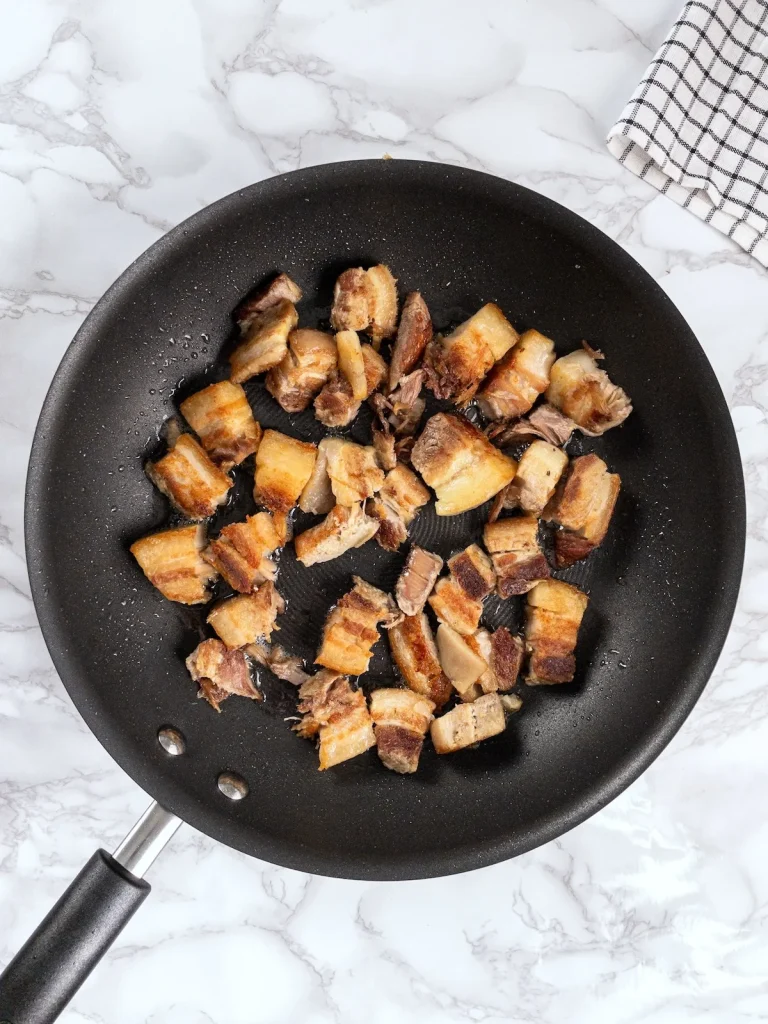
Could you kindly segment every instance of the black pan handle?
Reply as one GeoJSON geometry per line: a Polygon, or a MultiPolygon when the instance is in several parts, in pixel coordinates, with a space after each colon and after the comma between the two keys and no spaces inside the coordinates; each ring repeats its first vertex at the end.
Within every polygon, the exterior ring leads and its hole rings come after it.
{"type": "Polygon", "coordinates": [[[57,1018],[150,892],[150,885],[141,877],[179,825],[180,820],[154,803],[112,856],[102,849],[94,854],[27,942],[0,975],[0,1024],[52,1024],[57,1018]]]}

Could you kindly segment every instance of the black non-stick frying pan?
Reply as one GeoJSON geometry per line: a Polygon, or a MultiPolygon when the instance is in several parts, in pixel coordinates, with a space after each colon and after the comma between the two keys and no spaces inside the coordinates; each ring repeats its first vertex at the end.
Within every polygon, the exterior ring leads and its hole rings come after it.
{"type": "MultiPolygon", "coordinates": [[[[26,507],[27,553],[34,600],[48,647],[65,686],[91,729],[124,769],[166,809],[219,841],[275,863],[317,873],[365,879],[407,879],[464,871],[517,855],[561,834],[604,806],[647,767],[668,742],[698,699],[722,647],[737,597],[745,536],[743,483],[734,431],[714,374],[690,329],[662,291],[632,259],[598,230],[548,199],[498,178],[455,167],[408,161],[362,161],[314,167],[259,183],[221,200],[174,229],[133,264],[95,307],[64,357],[44,405],[31,454],[26,507]],[[586,562],[562,575],[588,591],[591,599],[579,640],[577,680],[569,686],[523,690],[524,707],[503,735],[475,749],[442,759],[426,749],[416,776],[399,777],[383,769],[374,752],[319,774],[316,753],[283,720],[295,711],[295,690],[263,673],[264,705],[232,697],[219,715],[198,698],[182,662],[201,637],[203,614],[171,605],[150,587],[126,550],[131,540],[168,521],[169,507],[144,476],[143,461],[158,448],[157,429],[182,396],[223,375],[233,307],[257,282],[283,268],[304,288],[299,321],[312,327],[328,319],[333,282],[342,267],[379,263],[390,265],[402,291],[422,290],[438,329],[453,325],[490,300],[498,302],[518,328],[535,327],[555,339],[561,355],[585,339],[606,353],[606,368],[633,398],[635,411],[625,425],[592,442],[574,441],[569,451],[596,450],[622,478],[622,492],[608,539],[586,562]],[[158,741],[158,730],[171,726],[185,738],[184,753],[173,757],[158,741]],[[243,780],[250,792],[235,802],[232,785],[218,785],[222,772],[243,780]]],[[[23,1024],[51,1020],[144,894],[144,885],[102,853],[0,982],[0,1018],[23,1024]]],[[[279,642],[311,661],[327,609],[348,587],[352,572],[390,589],[404,558],[369,545],[307,570],[285,553],[278,586],[288,601],[279,642]]],[[[441,520],[428,510],[415,521],[411,539],[446,556],[476,536],[488,508],[441,520]]],[[[311,412],[289,418],[256,382],[248,392],[261,423],[313,441],[323,435],[311,412]]],[[[249,472],[241,469],[237,498],[220,519],[230,521],[251,510],[249,472]]],[[[366,681],[378,685],[394,678],[383,641],[366,681]]],[[[520,607],[490,602],[488,621],[519,623],[520,607]]],[[[352,434],[365,441],[369,424],[362,415],[352,434]]]]}

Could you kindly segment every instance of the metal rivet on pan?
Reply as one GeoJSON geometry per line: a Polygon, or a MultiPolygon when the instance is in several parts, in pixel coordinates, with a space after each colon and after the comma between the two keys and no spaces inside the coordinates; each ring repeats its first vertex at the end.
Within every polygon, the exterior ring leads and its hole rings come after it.
{"type": "Polygon", "coordinates": [[[169,725],[158,730],[157,737],[159,742],[162,747],[169,755],[176,756],[184,753],[186,748],[186,743],[184,737],[180,731],[169,725]]]}
{"type": "Polygon", "coordinates": [[[219,775],[217,781],[218,788],[221,793],[228,798],[234,801],[240,800],[248,795],[249,789],[247,782],[239,776],[230,772],[224,772],[219,775]]]}

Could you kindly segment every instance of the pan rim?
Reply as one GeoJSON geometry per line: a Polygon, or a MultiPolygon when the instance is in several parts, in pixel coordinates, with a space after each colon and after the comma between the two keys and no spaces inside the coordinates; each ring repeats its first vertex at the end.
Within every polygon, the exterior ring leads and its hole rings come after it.
{"type": "Polygon", "coordinates": [[[402,880],[443,876],[491,865],[529,851],[564,834],[606,806],[645,771],[670,742],[692,710],[712,674],[728,635],[740,588],[746,539],[746,502],[742,469],[735,432],[725,399],[705,353],[679,311],[654,280],[618,243],[566,207],[528,188],[487,173],[454,165],[413,160],[354,160],[312,166],[255,182],[201,209],[158,239],[117,278],[91,310],[64,354],[48,389],[34,434],[26,481],[24,520],[25,548],[32,598],[44,640],[61,681],[91,732],[123,770],[146,792],[195,828],[242,852],[286,867],[334,877],[364,880],[402,880]],[[635,278],[684,325],[718,407],[714,411],[722,423],[722,461],[730,472],[729,486],[734,515],[733,528],[724,538],[719,557],[723,568],[720,601],[698,655],[669,715],[650,734],[633,746],[620,768],[569,803],[552,811],[524,835],[506,833],[496,840],[444,850],[427,861],[423,855],[379,858],[342,858],[303,848],[298,837],[292,845],[272,839],[259,849],[218,828],[218,822],[180,785],[156,771],[149,762],[137,763],[135,751],[118,722],[100,714],[90,698],[90,688],[73,673],[48,605],[40,540],[42,530],[34,511],[43,503],[47,440],[69,376],[77,371],[78,358],[89,348],[111,310],[112,301],[156,260],[162,260],[186,234],[198,232],[231,206],[236,208],[250,197],[262,203],[285,188],[288,180],[300,186],[326,174],[375,176],[394,172],[394,167],[432,180],[447,179],[455,186],[481,177],[489,187],[516,199],[529,212],[567,232],[592,251],[608,249],[619,273],[635,278]]]}

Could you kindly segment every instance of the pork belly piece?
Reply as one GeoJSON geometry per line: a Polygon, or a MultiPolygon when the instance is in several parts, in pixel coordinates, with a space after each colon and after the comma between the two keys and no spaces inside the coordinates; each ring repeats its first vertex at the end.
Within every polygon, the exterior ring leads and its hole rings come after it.
{"type": "Polygon", "coordinates": [[[383,470],[387,471],[393,469],[397,464],[397,458],[395,446],[395,435],[385,430],[372,427],[372,440],[378,464],[383,470]]]}
{"type": "Polygon", "coordinates": [[[440,623],[437,632],[437,646],[441,665],[445,674],[460,695],[469,690],[487,671],[488,666],[484,660],[469,642],[470,638],[463,636],[444,622],[440,623]]]}
{"type": "Polygon", "coordinates": [[[376,537],[379,544],[387,550],[397,550],[407,537],[407,529],[420,509],[431,499],[429,492],[414,473],[407,467],[399,463],[386,476],[377,496],[367,502],[366,509],[368,514],[379,521],[380,527],[376,537]]]}
{"type": "Polygon", "coordinates": [[[382,622],[387,629],[399,619],[400,614],[392,598],[387,594],[358,577],[353,577],[355,585],[330,611],[324,626],[322,642],[314,663],[341,673],[357,676],[367,671],[374,644],[379,640],[378,624],[382,622]]]}
{"type": "Polygon", "coordinates": [[[536,408],[526,417],[511,424],[503,423],[492,424],[487,430],[487,435],[494,444],[502,448],[526,440],[541,439],[557,447],[563,447],[568,441],[577,424],[547,402],[536,408]]]}
{"type": "Polygon", "coordinates": [[[241,648],[261,638],[269,639],[273,630],[280,628],[275,625],[276,616],[284,611],[285,603],[272,582],[267,581],[251,594],[242,594],[227,599],[218,604],[208,616],[207,621],[229,649],[241,648]]]}
{"type": "Polygon", "coordinates": [[[568,463],[568,457],[561,449],[541,440],[536,440],[528,447],[519,460],[516,476],[506,489],[504,503],[507,508],[520,507],[524,512],[540,514],[550,500],[561,477],[568,463]]]}
{"type": "Polygon", "coordinates": [[[368,331],[377,350],[383,339],[392,336],[396,331],[398,305],[395,279],[387,267],[380,264],[365,270],[361,268],[352,268],[342,273],[337,280],[334,291],[334,302],[331,314],[331,323],[335,331],[368,331]]]}
{"type": "Polygon", "coordinates": [[[373,537],[379,529],[379,522],[365,514],[361,505],[348,506],[336,505],[322,522],[296,536],[294,543],[297,559],[306,566],[334,559],[352,548],[360,547],[373,537]]]}
{"type": "Polygon", "coordinates": [[[404,566],[395,586],[395,595],[398,605],[406,616],[414,616],[422,611],[438,577],[443,565],[443,558],[413,544],[410,550],[404,566]]]}
{"type": "Polygon", "coordinates": [[[362,753],[376,744],[373,726],[363,692],[352,688],[348,679],[333,671],[321,670],[300,686],[298,711],[305,717],[294,729],[298,734],[306,738],[319,738],[319,770],[325,770],[362,753]]]}
{"type": "Polygon", "coordinates": [[[557,568],[564,568],[585,557],[602,543],[607,532],[620,489],[620,475],[609,473],[606,464],[596,455],[590,454],[574,459],[569,471],[545,511],[545,518],[558,523],[562,528],[555,533],[555,555],[557,568]]]}
{"type": "MultiPolygon", "coordinates": [[[[314,404],[315,416],[322,424],[330,428],[346,426],[354,420],[360,408],[360,401],[354,399],[349,381],[337,371],[316,397],[314,404]]],[[[360,345],[364,364],[367,392],[366,398],[379,387],[386,375],[386,364],[380,355],[368,343],[360,345]]]]}
{"type": "Polygon", "coordinates": [[[243,330],[243,339],[230,356],[230,380],[234,383],[242,383],[252,377],[276,366],[284,359],[288,351],[287,340],[290,332],[297,326],[298,315],[292,301],[283,299],[248,321],[243,330]]]}
{"type": "Polygon", "coordinates": [[[269,669],[277,677],[294,685],[299,686],[310,678],[309,674],[304,670],[304,662],[300,657],[290,654],[278,644],[271,645],[262,639],[258,639],[244,648],[245,652],[257,663],[269,669]]]}
{"type": "Polygon", "coordinates": [[[265,285],[254,290],[241,304],[235,312],[235,319],[243,332],[257,316],[282,301],[287,300],[294,304],[298,303],[302,297],[302,292],[298,285],[285,273],[280,273],[265,285]]]}
{"type": "Polygon", "coordinates": [[[337,348],[337,360],[339,371],[349,384],[354,400],[360,402],[367,397],[367,386],[362,348],[357,332],[347,330],[338,332],[335,337],[335,341],[337,348]]]}
{"type": "Polygon", "coordinates": [[[524,643],[520,637],[511,633],[506,627],[500,627],[491,634],[491,656],[489,666],[496,678],[498,691],[510,691],[515,686],[522,667],[524,652],[524,643]]]}
{"type": "Polygon", "coordinates": [[[145,470],[150,480],[171,502],[181,512],[192,520],[200,520],[210,517],[226,500],[233,482],[229,475],[213,463],[201,446],[190,434],[181,434],[166,455],[154,463],[147,463],[145,470]]]}
{"type": "Polygon", "coordinates": [[[326,514],[335,506],[335,499],[328,471],[326,452],[327,446],[332,439],[326,437],[319,442],[316,459],[312,473],[299,498],[299,508],[304,512],[316,514],[326,514]]]}
{"type": "Polygon", "coordinates": [[[361,502],[375,494],[384,485],[385,475],[378,464],[373,446],[363,446],[342,438],[327,438],[323,440],[326,468],[336,503],[349,506],[361,502]]]}
{"type": "Polygon", "coordinates": [[[402,774],[414,773],[417,769],[424,738],[431,722],[435,705],[431,700],[408,689],[394,688],[382,688],[372,692],[370,698],[370,713],[374,726],[378,755],[385,767],[402,774]]]}
{"type": "Polygon", "coordinates": [[[134,542],[129,549],[149,581],[166,599],[189,605],[205,603],[209,598],[207,586],[218,574],[201,556],[206,543],[204,527],[199,523],[185,526],[161,531],[146,536],[134,542]]]}
{"type": "Polygon", "coordinates": [[[488,303],[446,337],[437,336],[431,341],[426,351],[425,366],[427,373],[427,383],[437,398],[454,400],[458,404],[463,404],[471,400],[484,377],[494,365],[518,340],[518,334],[496,304],[488,303]]]}
{"type": "Polygon", "coordinates": [[[274,580],[276,575],[276,564],[270,556],[280,545],[280,539],[271,515],[265,511],[247,517],[243,522],[233,523],[222,528],[219,537],[209,543],[202,556],[222,576],[232,589],[249,595],[259,585],[268,580],[274,580]]]}
{"type": "Polygon", "coordinates": [[[270,370],[265,379],[265,387],[287,413],[296,413],[306,409],[314,397],[329,380],[337,365],[337,348],[332,336],[322,331],[311,329],[295,329],[288,335],[288,350],[282,361],[270,370]]]}
{"type": "Polygon", "coordinates": [[[407,438],[414,434],[420,422],[426,406],[426,401],[420,396],[425,375],[423,370],[416,370],[403,378],[399,386],[388,396],[378,393],[371,396],[370,403],[381,425],[382,430],[387,436],[392,435],[397,439],[407,438]]]}
{"type": "Polygon", "coordinates": [[[412,292],[407,295],[403,306],[395,342],[391,353],[389,375],[389,391],[393,392],[403,378],[415,368],[423,353],[433,336],[433,325],[426,303],[419,292],[412,292]]]}
{"type": "Polygon", "coordinates": [[[498,694],[492,693],[478,698],[472,702],[460,704],[431,723],[430,732],[434,748],[438,754],[452,753],[470,746],[503,732],[506,725],[504,708],[498,694]]]}
{"type": "Polygon", "coordinates": [[[312,474],[317,456],[317,446],[267,428],[264,432],[255,461],[254,501],[276,513],[287,513],[294,507],[312,474]]]}
{"type": "Polygon", "coordinates": [[[484,544],[490,554],[497,577],[497,593],[502,599],[528,592],[540,581],[550,576],[549,566],[538,542],[538,518],[534,515],[524,515],[503,519],[486,525],[484,529],[484,544]]]}
{"type": "Polygon", "coordinates": [[[622,423],[632,411],[631,401],[623,390],[612,383],[607,373],[598,366],[591,350],[581,349],[560,358],[552,366],[549,386],[546,393],[547,400],[573,421],[586,435],[597,436],[622,423]]]}
{"type": "Polygon", "coordinates": [[[491,444],[484,434],[462,417],[439,412],[430,418],[412,450],[411,463],[420,473],[426,483],[435,490],[437,496],[436,511],[437,515],[455,515],[479,506],[505,487],[515,476],[516,464],[491,444]]]}
{"type": "Polygon", "coordinates": [[[474,700],[486,693],[507,691],[513,689],[517,682],[524,655],[524,645],[521,638],[512,634],[506,627],[501,627],[492,633],[480,628],[475,634],[463,638],[472,651],[484,661],[486,668],[474,684],[460,692],[461,700],[466,702],[474,700]]]}
{"type": "Polygon", "coordinates": [[[244,390],[239,384],[234,384],[229,381],[222,381],[211,385],[192,395],[180,404],[180,411],[195,432],[214,463],[226,471],[239,463],[258,449],[262,433],[261,427],[255,420],[244,390]]]}
{"type": "Polygon", "coordinates": [[[575,587],[557,580],[547,580],[537,584],[528,594],[525,631],[526,645],[529,654],[528,671],[525,680],[528,685],[558,684],[572,681],[575,671],[575,650],[579,627],[588,603],[588,597],[575,587]]]}
{"type": "Polygon", "coordinates": [[[419,613],[412,616],[405,616],[402,621],[389,629],[388,636],[392,657],[408,687],[415,692],[428,698],[437,708],[441,708],[451,695],[452,689],[451,684],[442,669],[435,640],[426,614],[419,613]]]}
{"type": "Polygon", "coordinates": [[[447,561],[450,575],[438,581],[428,601],[440,620],[446,623],[458,632],[466,635],[474,633],[478,626],[484,599],[493,590],[496,580],[495,572],[489,558],[478,546],[473,544],[447,561]]]}
{"type": "Polygon", "coordinates": [[[253,683],[246,655],[240,650],[229,650],[219,639],[207,639],[200,643],[186,660],[185,664],[192,678],[199,686],[198,696],[205,698],[218,713],[221,709],[220,705],[229,695],[238,695],[261,701],[263,696],[253,683]]]}
{"type": "Polygon", "coordinates": [[[519,417],[530,410],[538,396],[548,388],[550,371],[555,358],[553,341],[536,331],[525,331],[517,342],[493,368],[488,375],[477,395],[478,404],[484,416],[492,420],[506,420],[519,417]]]}

